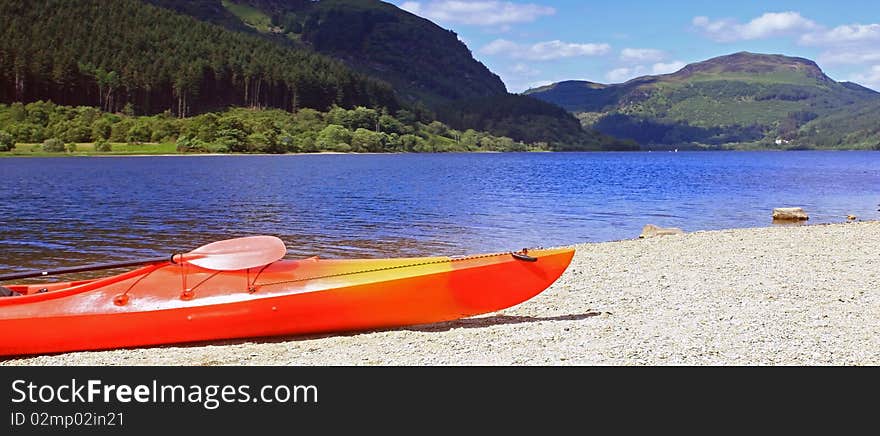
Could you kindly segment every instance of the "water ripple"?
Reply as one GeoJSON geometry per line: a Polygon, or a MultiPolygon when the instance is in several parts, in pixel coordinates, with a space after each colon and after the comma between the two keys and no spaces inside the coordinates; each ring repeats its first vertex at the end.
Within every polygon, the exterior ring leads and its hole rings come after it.
{"type": "Polygon", "coordinates": [[[36,159],[0,159],[0,271],[154,256],[192,248],[219,239],[258,234],[275,234],[287,242],[291,256],[372,257],[460,254],[636,237],[645,223],[696,230],[767,225],[772,207],[805,206],[816,222],[835,222],[852,213],[864,219],[877,219],[880,200],[880,153],[860,152],[720,153],[583,153],[400,155],[339,155],[36,159]]]}

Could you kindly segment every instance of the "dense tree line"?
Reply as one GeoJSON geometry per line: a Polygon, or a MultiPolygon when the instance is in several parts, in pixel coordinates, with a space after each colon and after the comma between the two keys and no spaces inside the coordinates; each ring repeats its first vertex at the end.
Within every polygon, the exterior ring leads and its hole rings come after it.
{"type": "Polygon", "coordinates": [[[200,152],[275,153],[328,151],[343,152],[442,152],[465,151],[523,151],[548,149],[544,143],[527,144],[509,138],[472,130],[456,130],[439,121],[423,123],[410,111],[402,109],[394,113],[363,107],[347,109],[336,106],[325,112],[302,108],[295,113],[278,110],[259,110],[240,108],[179,119],[168,112],[151,116],[137,116],[131,113],[107,113],[93,107],[69,107],[41,101],[27,104],[0,105],[0,151],[7,151],[22,143],[42,144],[42,150],[49,152],[69,151],[79,143],[93,142],[97,151],[111,151],[113,143],[176,143],[180,152],[200,152]]]}
{"type": "Polygon", "coordinates": [[[286,109],[311,108],[325,110],[333,105],[399,108],[394,92],[386,83],[368,78],[341,63],[303,49],[275,44],[261,37],[233,31],[134,0],[101,1],[97,0],[0,0],[0,14],[5,22],[0,27],[0,102],[51,100],[59,104],[96,106],[108,111],[117,111],[130,104],[137,113],[156,113],[166,111],[183,116],[232,105],[286,109]]]}

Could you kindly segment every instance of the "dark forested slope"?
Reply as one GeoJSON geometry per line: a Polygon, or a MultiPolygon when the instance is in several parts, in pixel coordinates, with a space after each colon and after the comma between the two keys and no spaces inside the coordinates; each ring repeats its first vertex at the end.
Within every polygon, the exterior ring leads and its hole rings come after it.
{"type": "Polygon", "coordinates": [[[358,105],[397,108],[397,100],[390,85],[355,72],[343,64],[303,49],[281,46],[263,38],[209,24],[134,0],[101,1],[97,0],[0,0],[0,15],[4,20],[0,35],[0,102],[48,100],[61,104],[98,106],[112,112],[130,103],[138,113],[154,113],[168,110],[181,115],[230,106],[276,107],[291,110],[300,107],[326,109],[335,104],[346,107],[358,105]]]}
{"type": "Polygon", "coordinates": [[[440,27],[430,21],[404,11],[391,4],[375,0],[224,0],[146,0],[152,3],[235,29],[247,27],[278,42],[285,41],[310,47],[316,51],[342,60],[357,69],[392,83],[402,97],[410,101],[421,101],[431,105],[452,100],[506,94],[506,89],[501,79],[473,57],[466,45],[460,41],[455,33],[440,27]],[[230,14],[238,17],[239,21],[231,19],[230,14]]]}

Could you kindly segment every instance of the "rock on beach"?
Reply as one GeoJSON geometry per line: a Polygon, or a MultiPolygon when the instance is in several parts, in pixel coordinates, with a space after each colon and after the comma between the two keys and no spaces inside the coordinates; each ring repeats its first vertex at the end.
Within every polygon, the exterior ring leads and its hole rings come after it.
{"type": "Polygon", "coordinates": [[[794,208],[777,208],[773,210],[773,220],[784,221],[804,221],[809,220],[809,215],[805,212],[803,208],[796,207],[794,208]]]}
{"type": "Polygon", "coordinates": [[[679,235],[684,234],[684,231],[679,228],[664,228],[656,226],[657,225],[648,224],[643,227],[643,229],[639,237],[640,239],[651,238],[660,236],[664,236],[679,235]]]}

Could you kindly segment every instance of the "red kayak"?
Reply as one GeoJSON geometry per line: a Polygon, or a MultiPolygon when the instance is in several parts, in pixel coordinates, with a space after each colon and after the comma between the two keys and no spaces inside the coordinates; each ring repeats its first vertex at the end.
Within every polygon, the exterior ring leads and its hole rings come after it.
{"type": "Polygon", "coordinates": [[[216,255],[194,252],[151,263],[126,273],[98,279],[48,284],[4,286],[14,295],[0,298],[0,332],[0,356],[130,347],[222,339],[362,330],[441,322],[501,310],[528,300],[550,286],[565,271],[574,254],[573,248],[482,255],[457,258],[439,257],[362,260],[328,260],[313,258],[298,260],[277,260],[277,249],[262,266],[260,256],[226,254],[216,255]]]}

